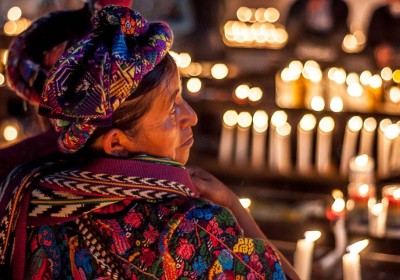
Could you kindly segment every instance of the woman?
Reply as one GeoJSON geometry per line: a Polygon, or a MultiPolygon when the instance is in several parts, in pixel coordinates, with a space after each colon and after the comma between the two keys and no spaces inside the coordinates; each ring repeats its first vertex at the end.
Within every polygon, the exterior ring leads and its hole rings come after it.
{"type": "MultiPolygon", "coordinates": [[[[9,87],[20,97],[25,100],[36,109],[39,104],[42,91],[49,71],[65,50],[76,42],[91,30],[91,18],[96,11],[109,4],[113,4],[128,7],[132,6],[131,0],[89,0],[81,9],[77,10],[57,11],[39,19],[23,32],[14,38],[9,48],[9,52],[6,67],[7,82],[9,87]]],[[[54,132],[45,118],[38,116],[37,123],[30,126],[30,131],[34,136],[12,146],[0,150],[0,183],[7,176],[14,167],[35,158],[46,156],[57,151],[56,140],[57,136],[54,132]],[[30,147],[36,147],[34,150],[30,147]]]]}
{"type": "Polygon", "coordinates": [[[232,192],[209,174],[197,169],[190,170],[193,179],[183,165],[188,159],[193,139],[192,129],[198,117],[182,97],[180,81],[176,66],[168,51],[172,43],[171,30],[163,23],[149,23],[138,14],[126,8],[115,6],[108,6],[95,14],[93,32],[63,55],[51,72],[42,96],[40,112],[50,118],[60,135],[58,142],[60,150],[70,156],[48,158],[46,162],[33,162],[13,171],[4,183],[0,207],[0,261],[5,272],[1,274],[7,277],[7,267],[14,279],[198,279],[212,278],[237,279],[285,279],[283,270],[291,279],[298,279],[291,267],[271,246],[232,192]],[[220,206],[227,206],[237,216],[238,221],[227,208],[220,206]]]}

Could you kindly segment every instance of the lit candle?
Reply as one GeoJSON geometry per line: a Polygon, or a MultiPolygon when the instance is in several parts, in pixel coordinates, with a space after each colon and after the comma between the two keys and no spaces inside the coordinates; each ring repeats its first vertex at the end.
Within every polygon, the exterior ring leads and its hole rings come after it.
{"type": "Polygon", "coordinates": [[[264,111],[260,110],[255,112],[253,116],[253,127],[252,150],[252,156],[251,160],[253,168],[260,169],[264,167],[265,163],[265,153],[266,137],[266,133],[268,126],[268,114],[264,111]]]}
{"type": "Polygon", "coordinates": [[[385,131],[386,127],[393,123],[392,122],[390,119],[387,118],[380,121],[378,129],[377,138],[377,169],[378,177],[381,171],[379,170],[381,165],[381,163],[384,159],[384,155],[383,150],[384,152],[385,136],[385,131]]]}
{"type": "Polygon", "coordinates": [[[313,142],[313,131],[316,125],[316,118],[311,114],[305,114],[298,125],[297,130],[297,168],[300,173],[308,173],[311,171],[312,167],[313,142]]]}
{"type": "Polygon", "coordinates": [[[269,133],[269,149],[268,153],[269,159],[269,166],[271,170],[277,169],[276,146],[276,128],[286,123],[287,119],[287,115],[284,111],[280,110],[279,110],[275,112],[274,113],[271,118],[271,123],[269,133]]]}
{"type": "MultiPolygon", "coordinates": [[[[400,156],[399,158],[400,150],[400,137],[396,137],[393,142],[392,147],[393,145],[392,151],[390,154],[390,167],[391,171],[396,173],[400,171],[400,156]]],[[[400,122],[397,122],[396,124],[400,129],[400,122]]]]}
{"type": "Polygon", "coordinates": [[[303,101],[300,97],[301,97],[300,91],[299,80],[303,66],[300,61],[292,61],[289,66],[284,68],[280,73],[278,72],[275,77],[276,93],[276,104],[281,107],[288,108],[296,108],[300,107],[303,101]]]}
{"type": "Polygon", "coordinates": [[[398,137],[400,132],[399,127],[395,124],[389,124],[384,130],[384,134],[382,146],[382,150],[377,151],[382,154],[379,158],[381,160],[378,165],[378,175],[381,179],[390,175],[390,159],[391,147],[394,139],[398,137]]]}
{"type": "Polygon", "coordinates": [[[296,250],[294,254],[294,268],[297,273],[302,280],[310,280],[313,258],[314,242],[319,239],[321,235],[321,231],[306,231],[305,234],[305,239],[301,239],[297,241],[296,250]]]}
{"type": "Polygon", "coordinates": [[[320,120],[318,127],[316,145],[317,145],[316,156],[316,166],[319,173],[326,173],[330,172],[331,168],[331,157],[332,135],[335,124],[333,118],[329,117],[325,117],[320,120]]]}
{"type": "Polygon", "coordinates": [[[383,237],[385,235],[386,219],[386,212],[385,214],[383,203],[371,203],[370,207],[369,208],[369,233],[373,236],[379,237],[383,237]]]}
{"type": "Polygon", "coordinates": [[[397,184],[385,186],[382,190],[382,197],[383,211],[386,218],[386,236],[393,238],[399,238],[400,236],[400,185],[397,184]]]}
{"type": "Polygon", "coordinates": [[[367,247],[369,243],[369,242],[370,241],[367,239],[360,241],[348,246],[348,251],[350,252],[344,255],[342,260],[343,264],[343,279],[346,280],[361,280],[360,257],[359,253],[366,247],[367,247]]]}
{"type": "Polygon", "coordinates": [[[371,204],[373,204],[376,199],[375,193],[376,193],[375,185],[371,184],[359,183],[350,183],[348,186],[348,196],[347,207],[348,213],[347,217],[348,227],[351,231],[359,233],[366,233],[368,230],[368,222],[369,208],[371,204]]]}
{"type": "Polygon", "coordinates": [[[335,249],[330,252],[323,257],[319,261],[319,265],[322,270],[330,269],[335,265],[336,261],[340,259],[345,251],[347,242],[347,236],[345,224],[345,209],[346,203],[343,197],[342,191],[336,189],[332,191],[332,196],[334,199],[334,201],[330,208],[327,211],[327,218],[333,222],[333,232],[335,240],[335,249]]]}
{"type": "Polygon", "coordinates": [[[340,167],[340,171],[342,175],[347,175],[349,168],[349,161],[355,155],[359,131],[361,130],[363,123],[361,117],[357,116],[353,116],[348,122],[346,126],[343,143],[341,157],[340,167]]]}
{"type": "Polygon", "coordinates": [[[374,139],[375,132],[376,130],[377,124],[376,120],[372,117],[368,117],[370,118],[365,119],[362,130],[361,131],[360,141],[359,154],[366,154],[370,157],[372,155],[374,139]]]}
{"type": "Polygon", "coordinates": [[[238,125],[236,147],[235,164],[238,166],[244,166],[247,164],[248,160],[250,128],[252,121],[252,117],[250,113],[246,112],[240,112],[237,119],[238,125]]]}
{"type": "Polygon", "coordinates": [[[234,138],[234,132],[237,121],[238,115],[236,111],[232,110],[227,110],[223,116],[223,122],[219,147],[219,163],[226,166],[231,164],[233,152],[234,138]]]}
{"type": "Polygon", "coordinates": [[[282,125],[277,127],[276,130],[276,144],[277,158],[276,156],[277,163],[276,161],[277,170],[282,173],[286,173],[290,171],[291,167],[291,152],[290,137],[291,127],[289,123],[285,123],[282,125]]]}
{"type": "Polygon", "coordinates": [[[375,179],[374,172],[375,164],[374,159],[365,154],[351,158],[349,165],[350,170],[349,175],[349,182],[352,183],[375,183],[375,179]]]}

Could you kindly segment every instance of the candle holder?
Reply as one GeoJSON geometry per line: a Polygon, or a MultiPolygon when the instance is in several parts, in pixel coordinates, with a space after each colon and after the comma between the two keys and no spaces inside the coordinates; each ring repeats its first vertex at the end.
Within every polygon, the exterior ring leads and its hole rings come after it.
{"type": "Polygon", "coordinates": [[[348,186],[348,194],[347,209],[348,213],[347,220],[349,230],[356,233],[360,233],[364,234],[368,232],[368,222],[369,208],[376,200],[376,189],[374,184],[358,183],[350,183],[348,186]]]}
{"type": "Polygon", "coordinates": [[[400,238],[400,183],[395,185],[391,185],[385,186],[382,190],[382,196],[383,210],[386,215],[386,236],[393,238],[400,238]]]}

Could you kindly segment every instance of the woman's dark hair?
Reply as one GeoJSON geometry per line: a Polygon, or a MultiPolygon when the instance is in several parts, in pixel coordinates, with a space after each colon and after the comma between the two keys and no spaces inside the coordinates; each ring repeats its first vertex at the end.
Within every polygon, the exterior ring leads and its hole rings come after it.
{"type": "Polygon", "coordinates": [[[153,101],[160,92],[158,91],[152,91],[157,87],[166,79],[171,79],[178,69],[175,62],[171,55],[167,53],[165,57],[156,65],[154,69],[145,75],[137,88],[120,106],[112,115],[113,120],[111,127],[103,128],[97,128],[93,135],[90,137],[89,142],[85,147],[90,147],[93,142],[99,137],[110,129],[113,128],[117,128],[123,131],[129,131],[129,135],[133,137],[136,135],[139,122],[140,123],[141,119],[150,109],[153,101]]]}

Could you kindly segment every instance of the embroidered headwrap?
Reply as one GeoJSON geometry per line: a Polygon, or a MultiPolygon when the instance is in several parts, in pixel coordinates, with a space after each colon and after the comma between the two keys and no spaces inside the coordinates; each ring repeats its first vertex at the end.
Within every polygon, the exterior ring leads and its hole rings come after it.
{"type": "Polygon", "coordinates": [[[109,4],[131,7],[132,0],[90,0],[81,9],[75,10],[65,10],[53,12],[37,20],[23,32],[14,38],[10,45],[6,67],[6,73],[8,86],[18,95],[32,104],[39,104],[45,81],[51,68],[66,49],[88,34],[92,27],[91,23],[91,19],[95,11],[109,4]]]}
{"type": "Polygon", "coordinates": [[[74,153],[84,146],[97,127],[109,127],[112,122],[112,114],[128,96],[132,94],[138,86],[144,75],[153,69],[164,57],[172,45],[172,31],[165,23],[159,22],[150,24],[138,13],[125,7],[115,6],[107,6],[96,14],[92,20],[93,30],[89,35],[70,48],[58,61],[51,71],[42,96],[39,113],[48,116],[60,134],[58,142],[60,150],[65,153],[74,153]]]}

